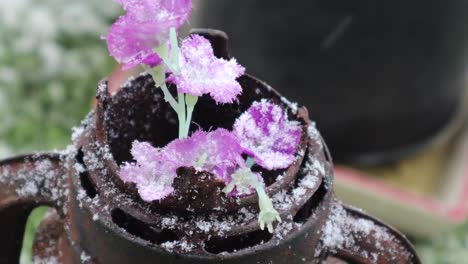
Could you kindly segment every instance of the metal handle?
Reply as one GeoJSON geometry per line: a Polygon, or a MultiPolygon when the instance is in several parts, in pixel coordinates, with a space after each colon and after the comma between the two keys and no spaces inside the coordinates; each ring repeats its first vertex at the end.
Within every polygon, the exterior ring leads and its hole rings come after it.
{"type": "Polygon", "coordinates": [[[376,219],[348,206],[338,205],[343,206],[342,215],[331,217],[342,217],[337,222],[341,230],[338,236],[338,242],[342,238],[340,246],[335,249],[331,255],[349,263],[364,264],[379,263],[377,264],[403,263],[420,264],[421,262],[413,246],[405,236],[393,228],[376,219]]]}
{"type": "Polygon", "coordinates": [[[0,162],[0,263],[17,263],[20,255],[25,224],[29,215],[34,208],[43,205],[54,207],[59,215],[63,216],[63,212],[62,208],[66,191],[64,187],[66,173],[59,154],[49,153],[43,154],[27,155],[1,161],[0,162]]]}

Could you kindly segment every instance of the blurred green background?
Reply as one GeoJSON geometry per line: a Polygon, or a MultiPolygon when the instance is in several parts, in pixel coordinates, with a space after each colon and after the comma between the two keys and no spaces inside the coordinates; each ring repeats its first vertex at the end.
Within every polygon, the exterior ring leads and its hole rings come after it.
{"type": "MultiPolygon", "coordinates": [[[[121,12],[120,7],[111,1],[82,0],[78,1],[66,0],[0,0],[0,159],[11,155],[39,150],[63,149],[70,141],[71,129],[91,110],[91,101],[94,96],[97,82],[108,75],[116,65],[107,52],[105,42],[100,39],[114,18],[121,12]]],[[[27,224],[21,263],[31,263],[30,250],[35,228],[41,220],[46,208],[40,208],[34,211],[27,224]]]]}
{"type": "MultiPolygon", "coordinates": [[[[122,12],[118,6],[110,0],[101,1],[95,0],[82,0],[78,1],[64,0],[0,0],[0,155],[1,159],[15,154],[39,150],[61,149],[70,143],[71,128],[79,123],[90,109],[97,82],[109,74],[116,65],[109,56],[104,42],[101,38],[114,18],[122,12]]],[[[468,225],[447,234],[442,234],[430,241],[415,241],[424,263],[468,263],[468,225]]],[[[35,229],[47,208],[40,208],[34,212],[26,228],[24,253],[21,262],[30,263],[30,250],[35,229]]]]}

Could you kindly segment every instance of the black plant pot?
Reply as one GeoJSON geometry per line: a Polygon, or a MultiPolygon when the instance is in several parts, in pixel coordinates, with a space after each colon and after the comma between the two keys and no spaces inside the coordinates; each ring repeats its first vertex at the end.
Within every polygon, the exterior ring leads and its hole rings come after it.
{"type": "Polygon", "coordinates": [[[307,106],[327,141],[336,160],[358,163],[374,164],[398,159],[421,149],[435,138],[454,117],[463,91],[463,76],[465,72],[465,53],[468,47],[468,2],[461,0],[441,1],[435,0],[421,1],[383,1],[315,0],[290,3],[278,0],[203,0],[198,10],[196,26],[223,28],[231,37],[230,48],[242,64],[246,65],[249,72],[268,80],[276,89],[302,104],[307,106]]]}

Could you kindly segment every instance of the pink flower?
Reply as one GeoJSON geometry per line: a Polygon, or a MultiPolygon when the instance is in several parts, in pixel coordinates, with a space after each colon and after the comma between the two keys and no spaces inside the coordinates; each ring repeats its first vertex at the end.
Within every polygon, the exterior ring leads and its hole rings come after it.
{"type": "Polygon", "coordinates": [[[191,35],[182,42],[179,59],[180,69],[180,74],[176,75],[172,74],[169,80],[176,84],[180,92],[189,94],[195,96],[200,96],[204,94],[209,94],[217,103],[232,103],[242,91],[242,88],[236,79],[245,73],[245,69],[235,61],[235,58],[228,61],[214,57],[213,49],[209,41],[203,37],[198,35],[191,35]]]}
{"type": "Polygon", "coordinates": [[[228,131],[224,129],[217,129],[216,131],[210,132],[197,131],[190,138],[178,139],[174,140],[162,149],[154,148],[149,143],[134,141],[131,152],[136,162],[124,164],[121,168],[119,175],[124,182],[128,182],[135,183],[141,198],[146,201],[151,201],[163,199],[172,193],[174,189],[172,185],[177,174],[177,169],[181,167],[193,167],[198,170],[211,172],[224,182],[230,181],[230,175],[240,166],[245,165],[242,156],[243,148],[238,144],[237,139],[228,131]]]}
{"type": "Polygon", "coordinates": [[[175,140],[168,144],[162,151],[165,160],[172,164],[176,164],[176,167],[193,167],[198,170],[203,171],[207,171],[215,174],[220,180],[227,181],[230,175],[238,166],[242,166],[244,163],[242,156],[243,150],[238,142],[236,137],[226,129],[218,129],[212,132],[197,131],[189,138],[175,140]]]}
{"type": "Polygon", "coordinates": [[[120,178],[125,182],[135,183],[141,198],[146,201],[150,201],[159,200],[164,198],[171,194],[174,190],[172,186],[175,176],[175,172],[170,164],[162,162],[161,157],[160,150],[151,146],[149,143],[134,141],[131,152],[137,163],[128,163],[123,165],[119,173],[120,178]]]}
{"type": "Polygon", "coordinates": [[[256,163],[268,170],[272,170],[286,168],[294,161],[296,152],[302,135],[302,129],[299,122],[287,120],[286,112],[277,105],[270,103],[263,99],[262,101],[253,103],[251,107],[238,118],[234,124],[233,131],[242,146],[248,154],[254,157],[256,163]]]}
{"type": "Polygon", "coordinates": [[[192,8],[191,0],[116,0],[127,12],[125,15],[120,17],[111,27],[106,37],[108,48],[111,55],[120,63],[124,65],[124,69],[129,69],[139,64],[144,63],[151,66],[155,66],[162,62],[153,49],[168,42],[169,36],[169,31],[172,26],[177,29],[187,21],[192,8]]]}

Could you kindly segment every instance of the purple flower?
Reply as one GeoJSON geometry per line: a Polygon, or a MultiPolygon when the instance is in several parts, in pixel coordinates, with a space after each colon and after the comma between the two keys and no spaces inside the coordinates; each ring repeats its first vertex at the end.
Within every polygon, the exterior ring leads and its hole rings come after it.
{"type": "Polygon", "coordinates": [[[193,167],[200,171],[207,171],[215,174],[221,180],[228,181],[230,176],[238,166],[244,166],[244,161],[242,157],[243,149],[237,141],[236,137],[226,129],[218,129],[212,132],[196,131],[191,137],[183,139],[177,139],[168,144],[162,151],[165,160],[172,164],[176,164],[176,167],[193,167]]]}
{"type": "Polygon", "coordinates": [[[262,101],[253,103],[251,107],[237,119],[234,125],[233,132],[239,140],[246,153],[254,157],[256,163],[268,170],[272,170],[286,168],[294,161],[296,152],[301,139],[302,131],[300,123],[296,121],[289,121],[284,110],[277,105],[270,103],[263,99],[262,101]]]}
{"type": "Polygon", "coordinates": [[[162,149],[154,148],[149,143],[134,141],[131,152],[136,162],[124,164],[121,168],[119,175],[124,182],[128,182],[135,183],[142,199],[146,201],[160,200],[171,194],[174,190],[172,186],[174,179],[177,175],[177,169],[181,167],[193,167],[201,171],[207,171],[213,173],[221,180],[227,183],[230,179],[230,175],[240,166],[244,166],[244,161],[242,157],[243,148],[239,144],[236,137],[228,131],[224,129],[217,129],[216,131],[210,132],[197,131],[191,137],[187,138],[174,140],[162,149]]]}
{"type": "Polygon", "coordinates": [[[171,194],[174,190],[172,186],[175,175],[175,171],[170,164],[162,162],[160,150],[151,146],[150,143],[134,141],[131,152],[137,163],[127,163],[122,166],[119,174],[120,178],[125,182],[135,183],[141,198],[146,201],[150,201],[159,200],[164,198],[171,194]]]}
{"type": "Polygon", "coordinates": [[[242,92],[242,88],[236,79],[244,74],[245,69],[233,59],[227,61],[223,59],[215,58],[213,49],[209,41],[203,37],[198,35],[191,35],[182,42],[179,59],[180,69],[180,75],[171,74],[170,80],[176,84],[180,92],[189,94],[195,96],[200,96],[204,94],[209,94],[217,103],[232,103],[236,98],[242,92]]]}
{"type": "Polygon", "coordinates": [[[119,18],[111,27],[106,37],[108,48],[111,55],[120,63],[124,65],[124,69],[129,69],[139,64],[144,63],[151,66],[161,64],[161,60],[152,49],[168,42],[169,36],[169,31],[171,27],[178,29],[188,18],[192,8],[191,0],[115,0],[125,8],[127,13],[119,18]]]}

